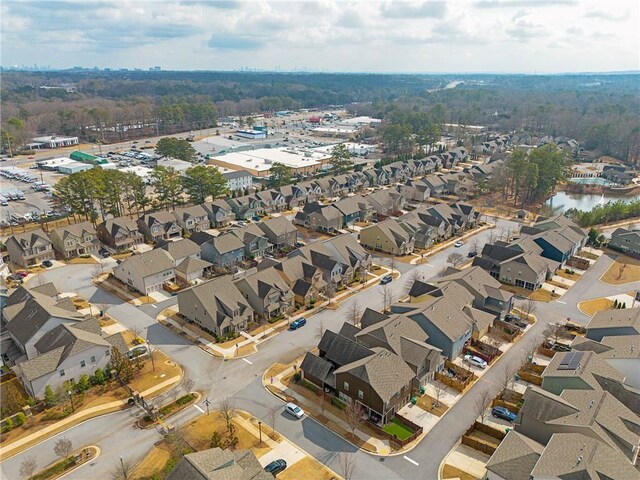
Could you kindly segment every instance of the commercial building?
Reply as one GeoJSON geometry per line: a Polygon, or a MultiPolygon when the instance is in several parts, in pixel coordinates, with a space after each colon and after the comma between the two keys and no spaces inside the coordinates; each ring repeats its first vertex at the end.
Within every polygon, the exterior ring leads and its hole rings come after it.
{"type": "Polygon", "coordinates": [[[253,139],[265,139],[267,135],[267,131],[257,130],[236,130],[236,131],[235,135],[242,138],[253,139]]]}
{"type": "Polygon", "coordinates": [[[71,146],[80,144],[78,137],[73,137],[59,136],[53,135],[51,136],[47,136],[37,137],[33,138],[31,143],[26,146],[29,149],[41,149],[46,148],[50,149],[71,146]]]}
{"type": "Polygon", "coordinates": [[[259,177],[264,177],[269,175],[270,170],[274,163],[281,163],[291,168],[294,173],[312,174],[318,171],[331,159],[331,154],[325,154],[314,151],[310,149],[305,149],[290,147],[280,147],[278,148],[262,148],[248,151],[228,153],[228,154],[211,157],[209,162],[217,166],[228,168],[232,170],[244,170],[254,176],[259,177]]]}

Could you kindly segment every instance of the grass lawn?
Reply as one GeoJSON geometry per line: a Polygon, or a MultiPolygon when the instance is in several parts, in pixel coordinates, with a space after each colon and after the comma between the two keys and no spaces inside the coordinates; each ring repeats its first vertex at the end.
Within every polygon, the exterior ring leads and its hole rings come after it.
{"type": "Polygon", "coordinates": [[[442,478],[445,479],[474,480],[479,480],[474,476],[449,464],[445,464],[443,468],[442,474],[442,478]]]}
{"type": "Polygon", "coordinates": [[[561,269],[556,272],[556,275],[560,276],[567,279],[576,281],[582,276],[574,272],[570,274],[565,272],[565,271],[561,269]]]}
{"type": "Polygon", "coordinates": [[[584,313],[589,316],[593,316],[596,312],[604,310],[609,310],[613,308],[614,302],[606,298],[598,298],[589,300],[578,303],[578,308],[584,313]]]}
{"type": "Polygon", "coordinates": [[[549,302],[554,300],[560,297],[560,295],[551,292],[542,288],[540,288],[529,295],[528,298],[532,300],[538,301],[549,302]]]}
{"type": "Polygon", "coordinates": [[[425,394],[417,397],[417,406],[421,408],[421,409],[439,417],[440,417],[447,411],[449,407],[441,401],[440,401],[438,406],[434,407],[433,405],[436,401],[435,398],[425,394]]]}
{"type": "Polygon", "coordinates": [[[77,258],[73,258],[66,261],[67,264],[97,264],[98,262],[92,257],[83,258],[79,257],[75,257],[77,258]]]}
{"type": "Polygon", "coordinates": [[[131,476],[133,480],[139,480],[148,478],[150,473],[162,470],[171,456],[170,448],[165,442],[161,442],[158,446],[154,446],[151,450],[138,465],[131,476]]]}
{"type": "Polygon", "coordinates": [[[414,432],[410,429],[398,421],[395,417],[390,423],[386,424],[383,428],[384,431],[388,433],[396,436],[401,441],[406,439],[410,437],[414,432]]]}
{"type": "Polygon", "coordinates": [[[312,480],[331,480],[336,478],[335,474],[325,466],[313,458],[308,456],[288,467],[285,471],[278,475],[278,479],[283,480],[297,480],[301,479],[312,480]]]}
{"type": "Polygon", "coordinates": [[[608,269],[601,278],[602,282],[613,285],[620,285],[633,282],[640,282],[640,259],[635,259],[627,256],[621,255],[608,269]]]}
{"type": "MultiPolygon", "coordinates": [[[[130,382],[129,386],[135,391],[141,392],[180,374],[181,372],[181,367],[172,361],[162,352],[157,350],[153,352],[153,357],[155,365],[155,372],[153,369],[152,359],[147,356],[139,357],[144,362],[144,366],[140,373],[130,382]]],[[[161,392],[157,392],[153,394],[156,395],[161,392]]],[[[134,364],[137,362],[134,359],[134,364]]]]}
{"type": "Polygon", "coordinates": [[[592,253],[583,250],[578,253],[578,256],[591,260],[598,260],[599,258],[599,256],[592,253]]]}

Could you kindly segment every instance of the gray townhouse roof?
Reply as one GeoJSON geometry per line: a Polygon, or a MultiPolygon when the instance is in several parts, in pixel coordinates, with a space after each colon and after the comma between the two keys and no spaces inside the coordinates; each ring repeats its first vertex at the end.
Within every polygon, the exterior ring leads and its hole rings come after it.
{"type": "Polygon", "coordinates": [[[294,282],[292,289],[293,293],[297,295],[304,297],[311,291],[312,287],[311,283],[308,282],[302,279],[299,279],[294,282]]]}
{"type": "Polygon", "coordinates": [[[543,380],[548,377],[552,378],[563,377],[579,377],[586,383],[595,389],[600,389],[598,381],[593,375],[620,381],[624,381],[625,376],[606,361],[595,353],[590,351],[584,352],[573,352],[557,353],[553,358],[542,374],[543,380]]]}
{"type": "Polygon", "coordinates": [[[445,282],[453,281],[459,283],[472,292],[476,292],[486,298],[497,298],[506,301],[514,295],[500,288],[501,284],[493,277],[483,269],[477,266],[473,266],[465,269],[448,268],[444,273],[443,276],[439,277],[432,282],[436,285],[445,282]]]}
{"type": "Polygon", "coordinates": [[[207,217],[208,215],[207,211],[203,207],[202,205],[195,205],[193,206],[180,208],[175,210],[174,214],[176,218],[185,221],[191,217],[207,217]]]}
{"type": "Polygon", "coordinates": [[[57,288],[53,282],[49,282],[42,285],[37,286],[29,288],[29,291],[41,294],[51,298],[55,297],[59,294],[57,288]]]}
{"type": "Polygon", "coordinates": [[[640,307],[635,308],[621,309],[605,310],[597,312],[590,320],[586,327],[587,329],[596,329],[601,328],[605,329],[616,328],[630,327],[640,334],[640,307]]]}
{"type": "MultiPolygon", "coordinates": [[[[110,348],[111,344],[98,333],[66,325],[60,325],[47,332],[34,344],[39,356],[23,362],[19,366],[27,380],[33,380],[55,371],[66,358],[96,346],[110,348]]],[[[86,322],[96,321],[91,319],[86,322]]],[[[79,323],[78,327],[83,326],[79,323]]]]}
{"type": "Polygon", "coordinates": [[[604,443],[595,438],[579,433],[556,433],[551,437],[538,461],[531,472],[532,478],[560,478],[568,480],[592,480],[615,479],[636,480],[640,479],[640,474],[621,454],[604,443]]]}
{"type": "Polygon", "coordinates": [[[328,221],[342,219],[343,215],[342,212],[332,205],[328,205],[320,209],[318,213],[328,221]]]}
{"type": "Polygon", "coordinates": [[[334,371],[336,375],[347,372],[363,381],[371,387],[384,402],[388,402],[404,387],[410,384],[414,377],[414,373],[401,357],[392,352],[385,349],[379,349],[378,351],[369,356],[342,366],[334,371]]]}
{"type": "Polygon", "coordinates": [[[575,244],[564,236],[559,233],[555,230],[548,230],[534,236],[534,241],[538,239],[545,241],[554,247],[558,250],[562,252],[567,252],[571,251],[575,244]]]}
{"type": "Polygon", "coordinates": [[[303,257],[297,256],[296,257],[288,258],[280,262],[274,262],[273,266],[283,274],[289,282],[294,282],[297,280],[312,277],[319,268],[306,261],[303,257]]]}
{"type": "Polygon", "coordinates": [[[416,279],[412,285],[408,295],[411,297],[419,297],[427,294],[431,294],[440,289],[437,285],[426,282],[421,281],[416,279]]]}
{"type": "Polygon", "coordinates": [[[226,200],[222,199],[217,199],[212,202],[205,202],[202,206],[208,214],[209,212],[216,213],[220,210],[222,210],[226,213],[231,211],[232,209],[226,200]]]}
{"type": "Polygon", "coordinates": [[[159,211],[147,214],[142,219],[145,224],[149,226],[153,225],[154,223],[158,223],[162,225],[172,224],[176,224],[176,218],[172,212],[164,211],[159,211]]]}
{"type": "Polygon", "coordinates": [[[526,416],[531,417],[540,422],[546,423],[560,418],[564,418],[579,413],[579,409],[568,401],[541,388],[531,385],[530,384],[524,394],[522,407],[515,422],[516,425],[521,423],[520,420],[526,416]]]}
{"type": "Polygon", "coordinates": [[[200,246],[196,243],[189,239],[181,238],[174,241],[160,241],[159,248],[168,252],[174,260],[175,260],[200,253],[200,246]]]}
{"type": "Polygon", "coordinates": [[[41,229],[37,229],[32,231],[23,233],[17,234],[12,235],[9,239],[13,239],[22,250],[29,249],[37,245],[51,245],[51,242],[48,236],[41,229]]]}
{"type": "Polygon", "coordinates": [[[234,311],[239,310],[243,312],[250,307],[240,291],[238,290],[230,276],[222,276],[195,286],[185,291],[190,290],[193,295],[200,301],[203,306],[210,314],[214,318],[221,324],[224,318],[231,317],[234,311]]]}
{"type": "Polygon", "coordinates": [[[631,230],[624,228],[618,228],[612,232],[611,237],[612,239],[616,239],[636,237],[635,242],[640,242],[640,230],[631,230]]]}
{"type": "Polygon", "coordinates": [[[355,197],[345,197],[332,205],[339,210],[344,216],[352,215],[360,212],[359,200],[355,197]]]}
{"type": "Polygon", "coordinates": [[[441,360],[442,354],[441,350],[425,342],[414,338],[400,337],[400,351],[396,353],[409,365],[420,366],[425,359],[430,365],[435,360],[439,363],[441,360]]]}
{"type": "MultiPolygon", "coordinates": [[[[300,366],[305,375],[309,375],[326,382],[334,366],[328,361],[323,358],[317,356],[311,352],[307,352],[300,366]]],[[[333,385],[335,385],[335,380],[333,380],[333,385]]]]}
{"type": "Polygon", "coordinates": [[[435,189],[441,187],[445,186],[445,182],[441,177],[441,176],[435,174],[431,174],[426,176],[421,180],[425,183],[431,188],[435,189]]]}
{"type": "Polygon", "coordinates": [[[319,352],[324,352],[323,358],[335,365],[340,366],[368,357],[373,354],[373,351],[337,333],[327,330],[323,335],[318,345],[319,352]]]}
{"type": "Polygon", "coordinates": [[[390,317],[388,315],[381,313],[376,310],[366,307],[362,315],[360,320],[360,324],[363,329],[367,327],[383,321],[390,317]]]}
{"type": "Polygon", "coordinates": [[[361,329],[350,323],[346,322],[344,322],[339,332],[339,334],[353,341],[355,341],[355,335],[361,331],[361,329]]]}
{"type": "Polygon", "coordinates": [[[502,478],[512,480],[530,480],[531,472],[538,461],[545,447],[537,442],[513,430],[509,431],[489,460],[486,466],[487,470],[494,473],[502,478]]]}
{"type": "Polygon", "coordinates": [[[297,233],[296,227],[284,216],[280,216],[263,221],[255,225],[266,234],[270,233],[275,237],[292,233],[297,233]]]}
{"type": "Polygon", "coordinates": [[[65,240],[68,236],[81,237],[86,233],[94,235],[96,234],[96,230],[90,222],[86,221],[80,223],[69,225],[63,226],[55,229],[51,232],[57,234],[61,239],[65,240]]]}
{"type": "Polygon", "coordinates": [[[444,297],[430,299],[425,302],[410,304],[416,308],[404,314],[411,318],[415,315],[422,315],[448,338],[454,342],[471,330],[474,320],[461,310],[460,307],[453,302],[450,296],[442,296],[444,297]]]}
{"type": "Polygon", "coordinates": [[[259,298],[265,298],[273,288],[285,293],[290,291],[290,287],[278,273],[274,268],[269,268],[245,277],[237,281],[236,285],[246,284],[259,298]]]}
{"type": "MultiPolygon", "coordinates": [[[[332,256],[340,262],[353,267],[360,261],[364,260],[370,257],[370,256],[353,236],[349,234],[346,234],[328,239],[321,243],[332,256]]],[[[312,246],[318,246],[317,242],[312,246]]]]}
{"type": "Polygon", "coordinates": [[[378,228],[390,239],[399,247],[404,243],[408,243],[411,241],[412,237],[406,230],[402,228],[398,222],[394,218],[390,218],[373,226],[366,228],[378,228]]]}
{"type": "Polygon", "coordinates": [[[400,356],[402,351],[401,344],[401,338],[407,338],[414,339],[421,342],[426,341],[428,336],[420,326],[413,320],[401,314],[395,314],[384,320],[364,328],[355,335],[355,339],[361,343],[359,340],[366,336],[371,336],[388,345],[391,350],[400,356]]]}
{"type": "Polygon", "coordinates": [[[609,351],[602,356],[605,358],[616,359],[614,358],[623,359],[640,359],[640,336],[636,335],[625,335],[621,336],[604,336],[600,342],[609,348],[609,351]]]}
{"type": "Polygon", "coordinates": [[[128,233],[133,232],[138,232],[139,230],[136,222],[128,217],[124,216],[111,219],[108,219],[103,223],[104,227],[109,234],[114,237],[121,231],[128,233]]]}
{"type": "Polygon", "coordinates": [[[6,323],[7,330],[23,345],[39,331],[51,317],[58,317],[73,322],[82,322],[86,317],[75,310],[68,310],[68,300],[60,301],[47,295],[28,290],[20,285],[7,299],[2,314],[3,319],[6,323]]]}
{"type": "Polygon", "coordinates": [[[157,248],[150,251],[140,254],[133,255],[124,260],[117,268],[126,266],[128,268],[136,272],[142,278],[157,274],[174,267],[174,261],[171,255],[167,251],[157,248]]]}
{"type": "Polygon", "coordinates": [[[265,471],[253,453],[248,450],[233,451],[229,449],[213,448],[211,449],[184,455],[176,467],[165,479],[170,480],[273,480],[273,475],[265,471]]]}
{"type": "Polygon", "coordinates": [[[198,231],[194,232],[190,235],[189,240],[190,240],[200,246],[216,237],[215,236],[207,232],[203,231],[198,231]]]}
{"type": "Polygon", "coordinates": [[[244,249],[244,242],[233,233],[229,232],[230,233],[225,233],[218,236],[209,241],[208,243],[212,244],[218,253],[222,255],[231,252],[244,249]]]}
{"type": "Polygon", "coordinates": [[[212,266],[211,263],[201,259],[189,256],[184,259],[180,264],[176,266],[176,271],[180,272],[186,275],[200,271],[201,271],[212,266]]]}

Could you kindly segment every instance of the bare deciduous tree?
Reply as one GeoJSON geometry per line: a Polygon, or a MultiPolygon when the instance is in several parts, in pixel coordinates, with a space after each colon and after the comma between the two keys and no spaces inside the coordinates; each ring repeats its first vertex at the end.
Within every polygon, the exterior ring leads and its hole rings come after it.
{"type": "Polygon", "coordinates": [[[355,473],[357,469],[357,459],[354,454],[345,452],[341,452],[338,456],[338,464],[340,472],[344,480],[355,480],[355,473]]]}
{"type": "Polygon", "coordinates": [[[112,480],[126,480],[131,477],[131,473],[132,473],[135,465],[129,458],[120,457],[119,461],[113,467],[110,474],[112,480]]]}
{"type": "Polygon", "coordinates": [[[69,457],[72,452],[73,446],[72,441],[66,437],[62,437],[55,442],[54,447],[54,453],[63,459],[69,457]]]}
{"type": "Polygon", "coordinates": [[[350,302],[345,313],[347,322],[353,325],[358,325],[360,321],[360,318],[362,314],[362,311],[356,299],[350,302]]]}
{"type": "Polygon", "coordinates": [[[478,237],[476,235],[472,240],[470,244],[470,251],[471,251],[477,254],[478,252],[479,254],[480,245],[480,241],[478,237]]]}
{"type": "Polygon", "coordinates": [[[441,406],[441,402],[440,401],[443,394],[445,390],[444,384],[438,381],[436,381],[432,383],[435,393],[435,407],[437,407],[441,406]]]}
{"type": "Polygon", "coordinates": [[[477,417],[480,417],[481,423],[485,423],[488,412],[488,408],[491,403],[492,399],[492,395],[490,391],[486,389],[479,394],[476,399],[475,405],[477,417]]]}
{"type": "Polygon", "coordinates": [[[450,254],[447,258],[447,262],[451,264],[454,268],[457,268],[464,260],[464,256],[459,253],[455,252],[450,254]]]}
{"type": "Polygon", "coordinates": [[[321,320],[318,325],[317,328],[317,335],[319,339],[322,339],[323,335],[324,337],[325,329],[324,320],[321,320]]]}
{"type": "Polygon", "coordinates": [[[328,304],[331,304],[333,298],[335,294],[336,288],[335,283],[334,285],[333,281],[329,281],[327,285],[325,290],[325,294],[328,300],[328,304]]]}
{"type": "Polygon", "coordinates": [[[525,316],[525,320],[529,321],[529,317],[531,317],[534,313],[536,311],[537,305],[536,301],[535,301],[531,299],[526,299],[521,305],[522,312],[523,312],[525,316]]]}
{"type": "Polygon", "coordinates": [[[227,431],[231,430],[232,421],[238,414],[237,410],[236,410],[231,401],[228,397],[226,397],[220,400],[218,408],[222,416],[226,423],[227,431]]]}
{"type": "Polygon", "coordinates": [[[502,389],[501,398],[504,394],[505,390],[508,390],[512,385],[514,381],[514,376],[517,370],[516,363],[512,363],[506,367],[503,373],[501,387],[502,385],[502,389]]]}
{"type": "Polygon", "coordinates": [[[345,406],[344,412],[347,423],[351,431],[351,434],[354,435],[355,430],[362,421],[361,410],[360,406],[356,401],[352,401],[345,406]]]}
{"type": "Polygon", "coordinates": [[[421,281],[422,277],[422,275],[417,267],[413,269],[407,275],[406,289],[407,295],[411,290],[413,286],[417,281],[421,281]]]}
{"type": "Polygon", "coordinates": [[[268,417],[269,418],[272,430],[272,434],[275,438],[275,427],[277,419],[280,414],[281,410],[281,407],[276,405],[270,408],[267,413],[268,417]]]}
{"type": "Polygon", "coordinates": [[[37,465],[36,459],[32,456],[27,456],[21,463],[19,472],[21,476],[30,479],[36,471],[37,465]]]}

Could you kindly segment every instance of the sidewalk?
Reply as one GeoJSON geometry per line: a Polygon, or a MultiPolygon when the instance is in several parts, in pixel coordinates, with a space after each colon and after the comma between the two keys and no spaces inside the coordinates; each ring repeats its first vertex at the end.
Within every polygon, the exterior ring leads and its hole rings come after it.
{"type": "MultiPolygon", "coordinates": [[[[266,383],[267,379],[262,378],[265,385],[269,385],[280,391],[284,395],[289,395],[295,398],[298,403],[304,406],[305,412],[313,412],[313,418],[321,416],[327,419],[327,422],[320,422],[339,435],[344,438],[344,435],[336,431],[337,429],[331,427],[331,424],[337,426],[342,430],[348,430],[344,421],[330,412],[325,408],[324,414],[316,404],[311,404],[281,382],[282,378],[292,373],[294,370],[293,365],[279,374],[273,377],[273,381],[269,380],[270,383],[266,383]]],[[[375,448],[375,453],[381,455],[388,455],[392,452],[388,440],[383,440],[373,437],[357,428],[354,431],[354,435],[364,442],[375,448]]],[[[344,439],[351,443],[348,439],[344,439]]]]}
{"type": "MultiPolygon", "coordinates": [[[[350,296],[378,283],[380,279],[388,273],[389,269],[385,267],[380,268],[381,273],[377,274],[369,272],[374,278],[366,281],[354,287],[346,287],[344,291],[334,296],[331,300],[331,304],[327,301],[323,302],[312,309],[299,313],[284,320],[273,324],[267,328],[263,329],[257,334],[251,335],[246,332],[239,332],[246,339],[230,347],[224,348],[202,337],[198,336],[188,329],[184,329],[176,322],[167,316],[163,310],[155,319],[159,322],[166,322],[181,331],[194,342],[200,343],[204,350],[211,354],[220,356],[226,359],[242,358],[247,356],[247,354],[243,355],[235,355],[244,347],[252,344],[256,347],[279,332],[282,327],[301,317],[306,317],[314,315],[325,309],[332,309],[339,308],[339,303],[341,299],[350,296]]],[[[177,304],[169,308],[175,312],[179,312],[177,304]]],[[[257,347],[256,350],[248,354],[249,355],[257,352],[257,347]]]]}
{"type": "MultiPolygon", "coordinates": [[[[82,410],[59,421],[53,424],[49,425],[34,433],[18,439],[7,445],[0,446],[0,458],[3,460],[14,454],[10,453],[22,446],[28,445],[33,442],[38,443],[43,440],[63,429],[72,427],[84,421],[103,414],[120,410],[122,406],[127,405],[127,400],[119,400],[111,402],[82,410]]],[[[176,384],[181,381],[182,376],[175,376],[140,393],[145,398],[157,391],[162,389],[174,383],[176,384]]]]}

